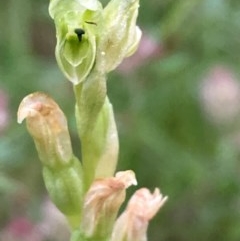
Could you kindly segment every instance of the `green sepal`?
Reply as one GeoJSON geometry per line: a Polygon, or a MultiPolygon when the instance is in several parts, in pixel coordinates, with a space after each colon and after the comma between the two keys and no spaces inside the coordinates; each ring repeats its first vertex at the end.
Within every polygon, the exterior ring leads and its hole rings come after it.
{"type": "Polygon", "coordinates": [[[43,178],[48,192],[51,199],[61,212],[65,215],[69,222],[72,228],[74,228],[78,226],[80,222],[82,208],[83,198],[83,186],[82,173],[82,169],[81,165],[79,161],[76,157],[73,157],[69,164],[61,167],[57,169],[52,169],[48,167],[44,166],[43,169],[43,178]]]}
{"type": "Polygon", "coordinates": [[[141,31],[137,25],[136,27],[136,21],[138,14],[139,0],[111,0],[103,10],[103,25],[102,34],[103,35],[99,36],[98,55],[97,63],[100,63],[105,68],[105,72],[111,71],[114,69],[122,62],[124,58],[129,56],[135,52],[137,48],[141,38],[141,31]]]}

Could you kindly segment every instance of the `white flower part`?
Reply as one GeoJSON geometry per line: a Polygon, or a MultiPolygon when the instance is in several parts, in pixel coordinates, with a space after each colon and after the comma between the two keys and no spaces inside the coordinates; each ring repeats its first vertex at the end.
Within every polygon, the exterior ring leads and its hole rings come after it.
{"type": "Polygon", "coordinates": [[[123,171],[117,172],[115,176],[116,178],[117,179],[123,182],[125,186],[125,188],[127,188],[132,185],[137,185],[137,182],[135,174],[132,170],[126,170],[128,171],[123,171]]]}
{"type": "Polygon", "coordinates": [[[82,0],[78,0],[79,4],[85,7],[86,9],[90,10],[95,11],[97,10],[99,6],[99,2],[96,0],[84,0],[86,1],[82,0]]]}
{"type": "Polygon", "coordinates": [[[117,220],[114,227],[112,234],[111,241],[147,241],[147,231],[148,223],[163,205],[166,201],[168,197],[163,197],[158,188],[156,188],[152,195],[149,190],[145,188],[140,188],[142,189],[137,190],[130,200],[126,209],[123,213],[117,220]]]}

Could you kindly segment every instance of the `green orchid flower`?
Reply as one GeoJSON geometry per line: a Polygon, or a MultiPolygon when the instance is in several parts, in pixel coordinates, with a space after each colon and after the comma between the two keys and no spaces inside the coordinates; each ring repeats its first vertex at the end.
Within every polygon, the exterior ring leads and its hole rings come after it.
{"type": "Polygon", "coordinates": [[[49,10],[51,17],[55,20],[57,42],[55,52],[57,61],[59,66],[69,81],[76,85],[83,81],[89,74],[94,65],[96,54],[96,39],[97,25],[96,23],[100,17],[102,7],[100,3],[96,1],[83,2],[74,0],[70,1],[62,0],[52,0],[50,3],[49,10]]]}
{"type": "Polygon", "coordinates": [[[56,49],[56,59],[61,69],[65,75],[72,83],[76,85],[84,81],[93,69],[102,74],[106,74],[114,69],[121,63],[124,58],[129,56],[134,53],[138,46],[141,36],[141,31],[136,24],[137,15],[138,15],[139,0],[111,0],[104,9],[99,1],[95,0],[51,0],[49,8],[50,15],[54,19],[56,27],[57,42],[56,49]]]}

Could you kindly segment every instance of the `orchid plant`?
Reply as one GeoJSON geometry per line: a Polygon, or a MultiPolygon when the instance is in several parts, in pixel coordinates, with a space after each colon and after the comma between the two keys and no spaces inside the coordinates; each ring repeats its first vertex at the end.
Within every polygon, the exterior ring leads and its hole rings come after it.
{"type": "Polygon", "coordinates": [[[75,111],[78,135],[81,141],[81,161],[73,154],[66,117],[55,101],[46,94],[38,92],[26,96],[21,102],[18,112],[18,122],[21,123],[25,118],[29,133],[33,138],[43,169],[43,177],[47,190],[52,201],[65,216],[71,228],[71,241],[147,241],[147,229],[148,223],[168,198],[163,196],[158,188],[152,193],[146,188],[138,189],[130,200],[124,212],[117,218],[120,206],[125,200],[126,190],[129,186],[137,184],[134,172],[130,170],[115,173],[119,150],[118,135],[112,106],[107,95],[106,78],[108,73],[113,70],[127,57],[134,53],[138,46],[141,36],[141,31],[136,24],[139,4],[139,0],[112,0],[103,8],[101,3],[96,0],[50,0],[49,12],[55,23],[57,41],[55,54],[57,62],[64,75],[72,84],[76,100],[75,111]]]}

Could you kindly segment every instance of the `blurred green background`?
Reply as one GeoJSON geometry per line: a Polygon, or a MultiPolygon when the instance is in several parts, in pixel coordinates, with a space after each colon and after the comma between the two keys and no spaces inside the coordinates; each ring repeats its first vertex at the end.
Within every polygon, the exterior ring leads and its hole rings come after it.
{"type": "MultiPolygon", "coordinates": [[[[108,94],[114,106],[120,141],[120,153],[118,170],[133,169],[136,173],[139,187],[145,186],[152,190],[156,187],[160,187],[163,194],[169,196],[169,200],[150,224],[148,234],[150,241],[183,241],[202,240],[236,241],[240,239],[240,121],[240,0],[142,0],[140,4],[139,25],[143,31],[143,39],[137,53],[120,66],[118,70],[108,76],[108,94]]],[[[74,116],[74,100],[71,84],[66,81],[57,66],[54,55],[55,37],[54,25],[48,14],[48,0],[1,0],[0,5],[0,235],[4,233],[11,223],[19,217],[24,217],[35,225],[42,221],[41,207],[46,194],[41,175],[41,167],[33,143],[24,126],[16,124],[16,114],[18,105],[24,96],[35,91],[45,91],[57,101],[68,117],[75,152],[79,154],[79,141],[77,137],[74,116]]],[[[62,240],[56,235],[55,239],[46,238],[40,239],[45,241],[62,240]]],[[[128,192],[132,194],[135,188],[131,188],[128,192]]]]}

